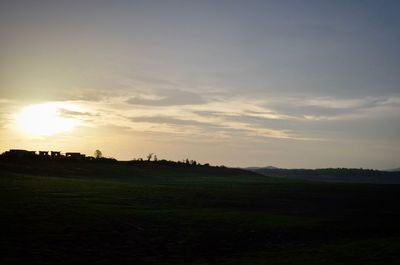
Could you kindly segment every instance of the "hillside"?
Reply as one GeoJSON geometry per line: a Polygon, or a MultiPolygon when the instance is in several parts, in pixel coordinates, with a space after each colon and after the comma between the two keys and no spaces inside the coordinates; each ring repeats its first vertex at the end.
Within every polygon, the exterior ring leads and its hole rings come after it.
{"type": "Polygon", "coordinates": [[[358,183],[385,184],[400,184],[400,172],[396,172],[362,169],[335,168],[319,169],[283,169],[271,167],[266,167],[264,168],[260,168],[248,169],[254,172],[262,174],[266,176],[297,180],[304,180],[328,182],[358,183]]]}
{"type": "Polygon", "coordinates": [[[163,264],[168,265],[231,264],[235,265],[334,264],[394,265],[398,263],[400,250],[400,228],[399,185],[386,185],[323,183],[304,181],[288,181],[277,178],[272,178],[238,169],[192,165],[182,163],[137,161],[131,162],[101,161],[82,162],[76,161],[37,160],[33,161],[0,161],[0,183],[1,249],[0,264],[52,264],[69,265],[92,264],[163,264]]]}
{"type": "Polygon", "coordinates": [[[154,178],[191,177],[205,177],[210,178],[214,177],[249,178],[262,178],[264,181],[268,179],[274,181],[275,179],[266,177],[260,174],[254,172],[241,169],[203,165],[193,165],[180,162],[176,162],[163,160],[157,161],[119,161],[106,159],[89,161],[81,161],[61,159],[50,159],[52,158],[38,159],[0,159],[0,172],[15,174],[25,174],[35,176],[50,176],[80,178],[80,177],[87,178],[101,179],[119,181],[132,181],[136,179],[154,178]]]}

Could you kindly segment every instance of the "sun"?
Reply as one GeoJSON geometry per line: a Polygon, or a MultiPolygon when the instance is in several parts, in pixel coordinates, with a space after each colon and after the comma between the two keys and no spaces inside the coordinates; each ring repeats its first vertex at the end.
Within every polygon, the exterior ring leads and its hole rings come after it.
{"type": "Polygon", "coordinates": [[[21,112],[17,114],[16,119],[16,124],[19,129],[25,133],[31,136],[51,136],[60,133],[69,131],[75,127],[77,123],[77,120],[72,118],[64,117],[61,114],[62,110],[68,110],[68,105],[61,103],[57,103],[53,102],[51,103],[46,103],[28,106],[24,108],[21,112]]]}

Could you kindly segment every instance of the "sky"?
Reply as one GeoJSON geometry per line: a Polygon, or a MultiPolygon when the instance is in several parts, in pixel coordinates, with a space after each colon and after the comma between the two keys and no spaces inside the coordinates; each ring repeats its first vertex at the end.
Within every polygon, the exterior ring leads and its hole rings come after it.
{"type": "Polygon", "coordinates": [[[0,1],[0,152],[10,149],[77,151],[92,155],[97,148],[106,156],[128,161],[154,152],[161,159],[181,160],[187,158],[216,165],[237,166],[272,166],[297,168],[345,167],[387,169],[400,167],[400,10],[400,3],[396,1],[255,1],[216,0],[188,1],[133,1],[122,0],[104,1],[0,1]]]}

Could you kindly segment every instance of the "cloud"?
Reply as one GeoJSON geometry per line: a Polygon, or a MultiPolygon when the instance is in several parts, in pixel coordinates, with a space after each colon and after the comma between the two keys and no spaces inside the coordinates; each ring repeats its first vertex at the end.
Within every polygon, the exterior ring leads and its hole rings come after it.
{"type": "Polygon", "coordinates": [[[130,119],[134,122],[157,123],[155,124],[166,124],[184,126],[207,126],[211,125],[210,123],[198,122],[200,121],[186,119],[182,119],[170,117],[160,116],[145,116],[143,117],[133,117],[130,119]]]}
{"type": "Polygon", "coordinates": [[[160,115],[156,116],[149,116],[131,117],[130,120],[136,123],[147,123],[160,125],[155,128],[151,128],[154,130],[164,131],[166,125],[170,130],[171,128],[180,133],[184,131],[193,134],[216,134],[233,135],[238,132],[244,135],[272,138],[301,138],[295,136],[288,130],[284,130],[276,128],[269,128],[252,123],[245,119],[239,115],[233,116],[229,114],[225,115],[221,113],[216,114],[215,112],[192,112],[188,111],[180,115],[181,117],[164,116],[160,115]],[[239,119],[234,119],[235,116],[239,119]]]}
{"type": "Polygon", "coordinates": [[[266,106],[276,110],[279,113],[295,119],[316,120],[354,120],[362,118],[367,118],[371,115],[387,115],[388,113],[400,108],[400,97],[392,96],[382,96],[378,97],[370,97],[351,99],[331,98],[277,98],[266,103],[266,106]]]}
{"type": "Polygon", "coordinates": [[[18,110],[17,104],[13,100],[3,99],[0,98],[0,129],[5,127],[11,124],[14,117],[13,117],[18,110]]]}
{"type": "Polygon", "coordinates": [[[129,98],[126,102],[133,105],[139,105],[160,106],[164,106],[187,105],[194,105],[207,103],[199,94],[187,91],[179,90],[175,90],[169,89],[167,90],[160,90],[157,94],[149,95],[143,94],[129,98]]]}
{"type": "Polygon", "coordinates": [[[98,114],[94,114],[89,112],[83,112],[70,110],[62,108],[58,110],[60,115],[67,118],[87,117],[98,116],[98,114]]]}
{"type": "Polygon", "coordinates": [[[250,142],[261,141],[268,139],[283,139],[317,141],[337,139],[354,133],[345,130],[349,126],[343,126],[344,122],[364,120],[368,121],[374,115],[385,115],[398,112],[400,105],[400,97],[383,97],[355,99],[325,98],[261,98],[249,95],[245,97],[239,96],[231,96],[227,93],[215,95],[207,94],[201,96],[193,92],[178,90],[164,90],[156,92],[138,94],[135,99],[142,104],[138,107],[134,106],[118,93],[100,101],[74,101],[83,108],[72,109],[60,108],[60,115],[82,121],[81,125],[93,128],[104,126],[114,126],[124,128],[131,132],[141,132],[174,135],[182,138],[187,137],[192,140],[205,137],[216,142],[222,139],[245,139],[250,142]],[[181,99],[179,95],[185,95],[181,99]]]}
{"type": "MultiPolygon", "coordinates": [[[[228,95],[223,96],[219,95],[215,97],[208,95],[207,100],[201,104],[187,105],[171,105],[161,106],[157,105],[157,108],[135,109],[130,109],[131,115],[125,115],[129,121],[133,122],[132,127],[138,130],[165,132],[181,134],[200,135],[206,135],[219,134],[228,137],[270,138],[308,140],[315,140],[307,136],[299,134],[285,126],[285,122],[297,119],[296,118],[263,106],[264,101],[254,98],[233,97],[228,95]],[[134,123],[141,123],[140,127],[134,123]]],[[[146,100],[155,102],[161,100],[154,95],[149,95],[146,100]]]]}

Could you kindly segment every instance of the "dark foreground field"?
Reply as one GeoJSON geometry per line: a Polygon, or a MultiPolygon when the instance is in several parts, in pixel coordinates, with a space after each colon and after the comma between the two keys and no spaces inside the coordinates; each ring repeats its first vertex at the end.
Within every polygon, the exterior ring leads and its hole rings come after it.
{"type": "Polygon", "coordinates": [[[62,165],[51,165],[43,170],[31,166],[27,168],[3,163],[0,168],[0,264],[213,264],[400,264],[400,186],[394,185],[346,184],[331,184],[282,181],[242,171],[231,171],[227,169],[199,168],[170,169],[166,168],[154,168],[150,165],[101,165],[73,163],[62,165]]]}

